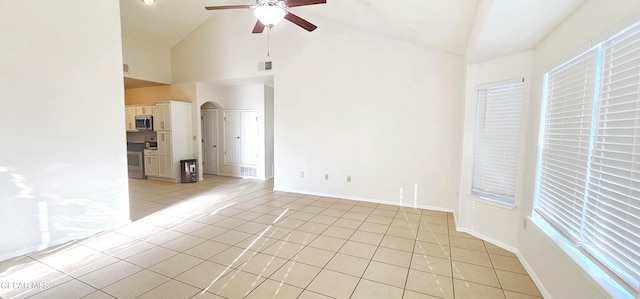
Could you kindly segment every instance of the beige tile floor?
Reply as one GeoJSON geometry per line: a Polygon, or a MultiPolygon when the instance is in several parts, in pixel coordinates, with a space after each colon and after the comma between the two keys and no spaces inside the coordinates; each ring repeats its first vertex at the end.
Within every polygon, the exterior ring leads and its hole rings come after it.
{"type": "Polygon", "coordinates": [[[130,180],[132,224],[88,238],[0,263],[0,282],[29,282],[37,285],[0,288],[0,298],[312,298],[540,298],[541,294],[519,261],[512,253],[464,233],[457,232],[450,213],[379,204],[272,191],[272,182],[207,176],[204,181],[190,184],[175,184],[144,180],[130,180]]]}

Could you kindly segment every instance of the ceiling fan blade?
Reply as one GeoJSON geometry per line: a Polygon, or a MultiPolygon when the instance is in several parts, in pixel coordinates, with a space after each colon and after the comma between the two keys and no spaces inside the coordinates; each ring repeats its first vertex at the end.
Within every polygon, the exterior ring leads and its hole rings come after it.
{"type": "Polygon", "coordinates": [[[250,8],[253,6],[249,5],[232,5],[228,6],[206,6],[205,9],[208,10],[216,10],[233,9],[239,9],[250,8]]]}
{"type": "Polygon", "coordinates": [[[285,0],[285,4],[286,3],[288,7],[292,7],[308,5],[323,4],[327,3],[326,2],[326,0],[285,0]]]}
{"type": "Polygon", "coordinates": [[[310,32],[315,30],[318,27],[300,17],[289,12],[289,13],[286,14],[284,18],[310,32]]]}
{"type": "Polygon", "coordinates": [[[256,34],[257,33],[262,33],[264,30],[265,26],[262,22],[258,20],[255,25],[253,29],[252,33],[256,34]]]}

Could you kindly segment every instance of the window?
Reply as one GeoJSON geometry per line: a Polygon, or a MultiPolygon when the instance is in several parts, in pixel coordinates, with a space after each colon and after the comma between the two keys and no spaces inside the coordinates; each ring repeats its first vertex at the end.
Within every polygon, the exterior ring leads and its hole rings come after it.
{"type": "Polygon", "coordinates": [[[640,266],[640,174],[640,25],[634,27],[608,40],[569,62],[549,72],[545,77],[546,95],[542,109],[540,145],[534,211],[549,222],[588,257],[594,260],[636,295],[639,288],[640,266]]]}
{"type": "Polygon", "coordinates": [[[472,185],[472,194],[484,198],[510,204],[514,204],[515,196],[516,182],[520,136],[521,110],[523,97],[523,88],[524,84],[522,79],[498,83],[478,88],[478,97],[476,129],[472,185]]]}

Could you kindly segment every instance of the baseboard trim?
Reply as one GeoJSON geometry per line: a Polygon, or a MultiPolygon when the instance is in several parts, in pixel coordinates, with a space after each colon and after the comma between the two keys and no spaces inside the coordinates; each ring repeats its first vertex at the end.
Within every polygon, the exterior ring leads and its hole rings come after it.
{"type": "Polygon", "coordinates": [[[538,289],[543,296],[543,298],[552,299],[552,298],[538,277],[535,272],[521,252],[515,247],[502,242],[490,237],[467,228],[458,226],[457,217],[454,216],[456,224],[456,230],[459,232],[463,232],[488,242],[492,243],[492,244],[515,254],[518,259],[521,263],[529,275],[536,285],[538,289]]]}
{"type": "Polygon", "coordinates": [[[293,193],[325,197],[336,198],[342,199],[359,201],[382,204],[386,204],[396,206],[414,208],[418,208],[428,210],[438,211],[445,212],[453,212],[453,209],[438,207],[434,206],[418,205],[403,205],[396,202],[382,200],[364,197],[352,196],[340,194],[325,193],[319,192],[312,192],[300,190],[282,188],[278,188],[274,187],[274,191],[293,193]]]}
{"type": "Polygon", "coordinates": [[[243,176],[235,174],[221,173],[217,174],[220,176],[232,177],[246,179],[253,179],[265,181],[271,179],[269,178],[260,177],[248,176],[243,176]]]}

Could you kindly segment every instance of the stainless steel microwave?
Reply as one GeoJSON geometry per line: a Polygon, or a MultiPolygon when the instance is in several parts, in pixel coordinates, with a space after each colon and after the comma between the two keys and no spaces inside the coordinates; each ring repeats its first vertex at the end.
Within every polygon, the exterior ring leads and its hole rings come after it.
{"type": "Polygon", "coordinates": [[[149,131],[153,130],[153,116],[151,115],[137,115],[135,118],[136,129],[140,131],[149,131]]]}

